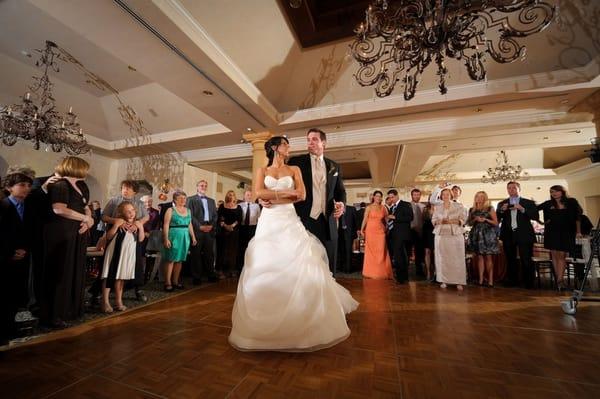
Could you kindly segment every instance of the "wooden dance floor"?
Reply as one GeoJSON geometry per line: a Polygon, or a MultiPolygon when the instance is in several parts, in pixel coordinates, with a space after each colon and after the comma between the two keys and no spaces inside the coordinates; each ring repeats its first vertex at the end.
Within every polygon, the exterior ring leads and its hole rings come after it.
{"type": "Polygon", "coordinates": [[[188,291],[167,300],[74,328],[51,334],[32,344],[0,353],[0,382],[2,397],[13,398],[323,398],[585,398],[600,398],[600,304],[583,303],[576,318],[563,315],[557,294],[549,291],[528,291],[516,289],[470,287],[460,296],[455,289],[442,290],[436,286],[421,282],[399,287],[388,281],[341,280],[361,305],[348,319],[352,334],[348,340],[330,349],[312,353],[241,353],[231,348],[227,341],[235,289],[235,282],[224,282],[188,291]]]}

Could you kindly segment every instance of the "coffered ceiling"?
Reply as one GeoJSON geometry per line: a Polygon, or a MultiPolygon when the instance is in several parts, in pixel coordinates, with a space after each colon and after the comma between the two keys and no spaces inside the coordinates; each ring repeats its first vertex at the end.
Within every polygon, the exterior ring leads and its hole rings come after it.
{"type": "MultiPolygon", "coordinates": [[[[252,148],[240,140],[247,130],[289,134],[295,152],[303,151],[305,129],[318,125],[328,133],[328,155],[344,163],[357,184],[390,185],[412,184],[436,159],[471,152],[493,164],[490,155],[500,149],[538,148],[540,153],[531,169],[550,170],[574,159],[595,134],[590,114],[568,112],[571,108],[600,87],[600,30],[595,19],[600,12],[599,2],[584,0],[560,1],[561,20],[540,34],[522,41],[528,48],[527,59],[504,66],[488,61],[488,82],[471,82],[461,64],[450,61],[449,93],[443,97],[436,91],[437,81],[433,71],[426,71],[415,98],[407,102],[397,93],[383,99],[375,98],[371,89],[358,86],[352,78],[357,66],[348,54],[350,15],[360,14],[367,1],[302,1],[300,9],[291,9],[289,1],[159,0],[0,0],[0,104],[16,103],[35,73],[36,50],[43,47],[45,40],[53,40],[117,90],[120,99],[133,107],[143,120],[150,136],[140,144],[132,143],[130,131],[120,118],[116,94],[104,92],[90,84],[82,71],[68,64],[52,75],[58,107],[73,106],[94,148],[112,157],[178,152],[191,164],[248,180],[252,148]]],[[[515,162],[525,163],[526,152],[514,152],[515,162]]]]}

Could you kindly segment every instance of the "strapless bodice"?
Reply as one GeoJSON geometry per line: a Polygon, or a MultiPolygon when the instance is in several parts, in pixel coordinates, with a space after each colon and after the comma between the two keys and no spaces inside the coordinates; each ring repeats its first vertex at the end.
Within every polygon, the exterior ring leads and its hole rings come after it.
{"type": "Polygon", "coordinates": [[[293,176],[284,176],[280,178],[276,178],[272,176],[268,175],[264,179],[264,183],[266,188],[273,190],[279,190],[294,189],[294,181],[293,176]]]}

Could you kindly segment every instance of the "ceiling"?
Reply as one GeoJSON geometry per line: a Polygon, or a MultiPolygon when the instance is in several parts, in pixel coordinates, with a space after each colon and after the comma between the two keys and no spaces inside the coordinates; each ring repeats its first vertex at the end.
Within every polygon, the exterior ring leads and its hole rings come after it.
{"type": "Polygon", "coordinates": [[[450,61],[449,94],[439,95],[434,71],[425,71],[415,98],[407,103],[399,93],[382,99],[375,98],[371,89],[358,86],[352,76],[357,66],[348,54],[351,30],[369,2],[342,0],[304,0],[297,10],[286,0],[225,1],[219,0],[143,0],[83,1],[74,6],[71,0],[0,0],[0,71],[11,79],[0,79],[0,104],[15,103],[36,73],[36,49],[42,48],[46,39],[54,41],[79,60],[87,69],[108,82],[118,93],[107,93],[90,84],[82,70],[68,63],[52,76],[59,110],[72,105],[94,149],[113,158],[177,152],[191,164],[248,181],[251,164],[251,145],[240,141],[248,131],[289,135],[295,153],[305,149],[304,134],[309,127],[317,126],[328,132],[328,156],[341,162],[354,184],[389,186],[406,185],[423,178],[436,162],[457,154],[477,154],[455,163],[454,172],[469,174],[493,164],[494,153],[505,148],[515,162],[529,165],[533,173],[544,174],[577,159],[595,133],[590,114],[568,112],[577,104],[600,88],[600,31],[594,17],[600,14],[600,4],[586,0],[560,0],[561,23],[554,23],[542,33],[523,40],[528,49],[527,59],[503,66],[488,60],[488,82],[471,82],[461,64],[450,61]],[[132,142],[130,132],[117,111],[119,100],[133,107],[143,121],[149,136],[140,143],[132,142]],[[526,151],[519,149],[535,149],[539,154],[532,165],[526,151]]]}

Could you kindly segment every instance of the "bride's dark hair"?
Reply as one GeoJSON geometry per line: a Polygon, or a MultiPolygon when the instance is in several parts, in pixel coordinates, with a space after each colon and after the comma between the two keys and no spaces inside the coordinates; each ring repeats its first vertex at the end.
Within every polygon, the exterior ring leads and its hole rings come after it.
{"type": "Polygon", "coordinates": [[[289,145],[289,141],[286,137],[282,136],[274,136],[269,139],[264,145],[268,162],[267,166],[271,166],[272,165],[276,150],[279,145],[284,141],[289,145]],[[275,150],[272,148],[275,147],[275,150]]]}

